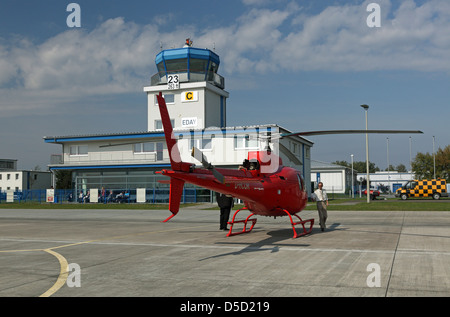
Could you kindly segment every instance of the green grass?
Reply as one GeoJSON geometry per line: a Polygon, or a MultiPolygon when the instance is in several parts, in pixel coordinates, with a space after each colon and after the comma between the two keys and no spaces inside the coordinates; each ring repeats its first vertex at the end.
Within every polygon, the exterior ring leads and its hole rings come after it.
{"type": "MultiPolygon", "coordinates": [[[[328,210],[333,211],[345,210],[346,211],[450,211],[450,198],[442,199],[435,201],[431,199],[410,199],[403,201],[396,199],[380,200],[372,201],[368,204],[365,199],[331,199],[329,202],[328,210]]],[[[164,210],[168,209],[168,204],[138,204],[134,203],[128,204],[116,204],[88,203],[84,204],[74,203],[49,203],[27,202],[19,202],[9,203],[1,202],[0,209],[118,209],[141,210],[161,209],[164,210]]],[[[198,206],[199,209],[220,209],[217,207],[211,207],[200,204],[181,204],[181,208],[199,205],[198,206]]],[[[316,204],[310,201],[304,210],[316,210],[316,204]]],[[[233,211],[243,207],[243,205],[234,205],[233,211]]]]}
{"type": "MultiPolygon", "coordinates": [[[[328,210],[332,211],[334,210],[377,211],[450,211],[450,199],[440,199],[439,201],[435,201],[432,199],[410,199],[403,201],[398,199],[378,200],[368,202],[364,199],[361,199],[342,199],[330,200],[329,203],[328,210]]],[[[316,209],[316,203],[309,202],[305,210],[312,210],[316,209]]]]}
{"type": "MultiPolygon", "coordinates": [[[[0,209],[124,209],[135,210],[158,209],[168,209],[168,204],[143,204],[127,203],[119,204],[113,203],[109,204],[97,203],[96,204],[92,203],[78,204],[80,203],[50,203],[28,202],[23,202],[3,203],[3,201],[0,205],[0,209]]],[[[195,205],[196,204],[183,204],[184,207],[195,205]]]]}

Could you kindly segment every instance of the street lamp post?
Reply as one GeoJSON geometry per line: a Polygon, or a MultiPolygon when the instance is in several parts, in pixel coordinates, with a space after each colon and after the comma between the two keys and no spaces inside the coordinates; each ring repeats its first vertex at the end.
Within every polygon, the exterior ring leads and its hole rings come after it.
{"type": "MultiPolygon", "coordinates": [[[[370,188],[369,169],[369,152],[368,137],[368,133],[366,133],[366,177],[367,183],[366,187],[367,195],[366,193],[367,199],[367,203],[371,202],[370,201],[370,188]]],[[[365,104],[361,105],[361,107],[365,109],[365,118],[366,126],[366,130],[368,130],[368,110],[369,106],[365,104]]]]}
{"type": "Polygon", "coordinates": [[[355,155],[351,154],[351,170],[352,168],[351,173],[351,197],[354,198],[354,179],[352,178],[354,178],[353,174],[354,176],[353,169],[353,160],[354,156],[355,155]]]}
{"type": "Polygon", "coordinates": [[[433,176],[435,180],[436,178],[436,170],[435,155],[435,136],[433,136],[433,176]]]}
{"type": "Polygon", "coordinates": [[[389,195],[391,192],[390,175],[390,169],[389,152],[389,139],[387,136],[387,163],[388,169],[387,167],[388,174],[387,178],[388,180],[388,184],[389,192],[388,191],[389,195]]]}

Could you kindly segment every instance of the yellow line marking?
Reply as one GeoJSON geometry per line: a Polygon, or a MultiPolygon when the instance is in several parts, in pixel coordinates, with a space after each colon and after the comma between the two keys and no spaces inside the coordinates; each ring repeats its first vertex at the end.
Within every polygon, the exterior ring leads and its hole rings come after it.
{"type": "MultiPolygon", "coordinates": [[[[43,251],[48,253],[56,257],[60,264],[60,273],[57,280],[52,287],[38,297],[48,297],[52,295],[60,289],[66,283],[68,275],[68,263],[64,256],[52,250],[56,249],[73,246],[108,240],[113,239],[117,239],[134,236],[175,231],[179,231],[181,228],[175,228],[173,229],[156,231],[152,231],[125,235],[109,237],[105,238],[86,241],[58,246],[46,249],[38,249],[16,250],[6,250],[0,251],[0,253],[17,252],[24,252],[43,251]]],[[[200,226],[189,227],[189,229],[195,228],[204,227],[204,225],[200,226]]]]}
{"type": "Polygon", "coordinates": [[[68,263],[66,259],[60,254],[51,250],[52,249],[45,249],[44,251],[53,255],[57,258],[60,264],[60,273],[57,280],[53,286],[44,293],[39,296],[41,297],[48,297],[52,295],[62,287],[66,282],[68,275],[68,263]]]}

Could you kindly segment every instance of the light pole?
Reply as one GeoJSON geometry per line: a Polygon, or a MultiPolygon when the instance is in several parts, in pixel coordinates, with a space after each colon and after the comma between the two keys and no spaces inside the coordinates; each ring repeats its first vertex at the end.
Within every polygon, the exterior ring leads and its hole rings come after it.
{"type": "MultiPolygon", "coordinates": [[[[366,133],[366,179],[367,183],[366,188],[367,196],[367,203],[371,202],[370,201],[370,188],[369,169],[369,152],[368,137],[368,133],[366,133]]],[[[361,105],[361,107],[365,109],[365,118],[366,126],[366,130],[368,130],[368,110],[369,106],[365,104],[361,105]]]]}
{"type": "Polygon", "coordinates": [[[409,140],[409,152],[410,168],[411,173],[412,171],[412,139],[410,135],[409,140]]]}
{"type": "Polygon", "coordinates": [[[389,139],[387,136],[387,156],[388,176],[387,175],[388,180],[389,194],[391,193],[390,176],[390,170],[389,153],[389,139]]]}
{"type": "Polygon", "coordinates": [[[433,136],[433,176],[435,180],[436,178],[436,170],[435,155],[435,136],[433,136]]]}
{"type": "Polygon", "coordinates": [[[350,197],[354,198],[354,179],[353,181],[354,176],[352,175],[354,175],[353,170],[353,160],[354,156],[355,155],[351,154],[351,170],[352,168],[351,175],[351,190],[352,196],[350,197]]]}

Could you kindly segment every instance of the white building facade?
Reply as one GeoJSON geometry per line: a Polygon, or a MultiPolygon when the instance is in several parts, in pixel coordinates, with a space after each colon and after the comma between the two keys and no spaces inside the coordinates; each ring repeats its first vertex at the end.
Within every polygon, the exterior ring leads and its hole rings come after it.
{"type": "Polygon", "coordinates": [[[34,171],[12,170],[7,171],[0,171],[0,191],[7,191],[12,190],[16,192],[27,190],[46,189],[51,187],[51,173],[43,171],[34,171]]]}
{"type": "Polygon", "coordinates": [[[352,177],[353,175],[353,186],[356,186],[356,170],[352,174],[351,169],[340,165],[329,163],[312,160],[311,163],[311,176],[312,188],[317,188],[317,183],[322,182],[325,190],[329,193],[344,194],[349,194],[352,187],[352,177]]]}

